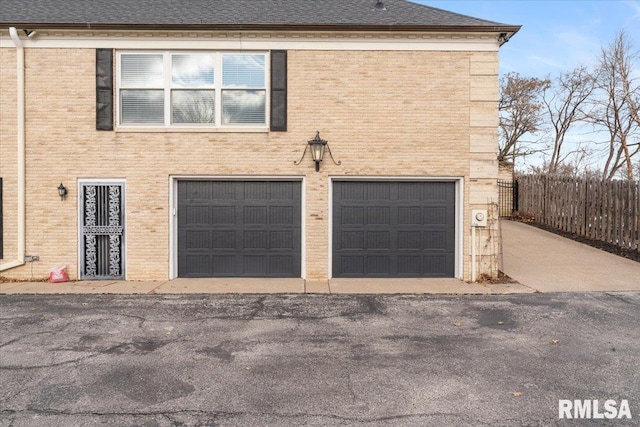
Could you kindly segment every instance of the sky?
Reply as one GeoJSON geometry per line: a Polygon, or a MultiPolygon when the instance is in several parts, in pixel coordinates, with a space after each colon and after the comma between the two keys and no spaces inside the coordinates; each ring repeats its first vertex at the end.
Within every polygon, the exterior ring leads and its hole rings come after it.
{"type": "Polygon", "coordinates": [[[468,0],[464,1],[434,0],[412,0],[415,2],[466,15],[501,23],[523,26],[500,50],[500,75],[513,71],[528,77],[544,77],[573,69],[579,65],[593,65],[601,48],[611,43],[619,31],[624,29],[632,45],[640,51],[640,0],[509,0],[468,0]]]}
{"type": "MultiPolygon", "coordinates": [[[[640,51],[640,0],[455,0],[411,0],[419,3],[458,13],[504,24],[521,25],[521,29],[505,44],[500,48],[500,76],[514,71],[525,77],[553,78],[564,72],[568,72],[582,65],[590,67],[595,65],[602,48],[612,43],[620,31],[624,30],[631,45],[636,51],[640,51]]],[[[591,127],[579,126],[567,133],[565,152],[579,146],[589,147],[591,154],[577,162],[578,156],[567,158],[568,162],[595,170],[601,169],[607,154],[606,135],[597,133],[591,127]]],[[[515,168],[524,172],[531,166],[539,166],[549,157],[547,153],[519,158],[515,168]]],[[[634,74],[640,78],[640,69],[636,69],[634,74]]]]}

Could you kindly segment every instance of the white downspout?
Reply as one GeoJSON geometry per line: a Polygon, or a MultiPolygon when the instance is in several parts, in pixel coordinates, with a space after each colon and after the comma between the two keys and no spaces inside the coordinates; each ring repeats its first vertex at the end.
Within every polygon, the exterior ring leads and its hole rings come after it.
{"type": "Polygon", "coordinates": [[[26,244],[25,219],[25,210],[26,194],[25,189],[26,185],[25,156],[25,57],[23,44],[19,37],[15,27],[9,27],[10,36],[16,48],[17,96],[17,206],[17,259],[0,265],[0,272],[20,266],[25,264],[24,259],[26,244]]]}

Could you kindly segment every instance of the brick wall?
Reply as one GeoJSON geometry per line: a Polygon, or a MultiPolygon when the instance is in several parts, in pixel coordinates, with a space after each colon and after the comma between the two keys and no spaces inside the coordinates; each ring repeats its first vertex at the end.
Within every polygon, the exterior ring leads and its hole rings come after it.
{"type": "MultiPolygon", "coordinates": [[[[288,132],[234,133],[99,132],[95,130],[95,49],[27,49],[26,63],[27,111],[27,253],[41,256],[33,266],[34,276],[43,277],[49,268],[65,262],[72,278],[77,276],[78,217],[77,179],[119,178],[126,180],[126,250],[128,279],[167,279],[169,267],[169,175],[231,175],[298,176],[306,178],[306,274],[311,280],[328,277],[329,176],[356,175],[377,176],[464,177],[464,278],[469,279],[469,220],[471,208],[485,207],[497,200],[495,147],[497,142],[497,53],[457,52],[335,51],[288,51],[288,132]],[[325,161],[317,174],[309,157],[299,167],[294,164],[317,129],[328,142],[341,167],[325,161]],[[62,203],[55,189],[62,181],[69,190],[68,198],[62,203]]],[[[15,224],[11,218],[15,208],[15,176],[7,174],[15,165],[15,88],[15,56],[12,49],[3,49],[0,130],[0,166],[5,182],[5,260],[15,255],[15,224]]],[[[482,256],[482,271],[495,269],[495,251],[482,256]]],[[[30,265],[1,273],[5,276],[29,277],[30,265]]]]}
{"type": "MultiPolygon", "coordinates": [[[[0,48],[0,175],[3,179],[3,256],[0,260],[0,264],[16,259],[17,250],[17,223],[16,219],[17,205],[16,193],[17,189],[16,142],[17,138],[16,119],[17,112],[16,85],[16,58],[15,49],[0,48]]],[[[5,274],[0,271],[0,276],[5,274]]]]}

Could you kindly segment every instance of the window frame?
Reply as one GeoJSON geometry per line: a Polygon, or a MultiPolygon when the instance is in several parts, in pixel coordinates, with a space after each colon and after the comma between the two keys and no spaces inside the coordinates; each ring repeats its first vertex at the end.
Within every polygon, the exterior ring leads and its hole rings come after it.
{"type": "Polygon", "coordinates": [[[270,120],[270,51],[214,50],[184,50],[180,49],[166,50],[135,50],[127,49],[116,51],[116,87],[115,94],[116,130],[131,131],[157,130],[170,131],[259,131],[257,132],[268,131],[270,120]],[[164,123],[122,123],[122,90],[156,90],[161,89],[164,93],[164,123]],[[214,54],[214,82],[213,87],[204,87],[183,88],[175,87],[172,80],[172,56],[182,54],[214,54]],[[213,90],[215,95],[214,108],[215,119],[213,123],[172,123],[172,91],[213,90]],[[223,116],[222,94],[224,90],[252,90],[264,92],[264,123],[240,123],[224,124],[223,116]],[[122,56],[127,55],[158,55],[163,54],[164,84],[162,88],[147,88],[123,87],[122,80],[122,56]],[[261,55],[264,59],[264,85],[259,88],[248,86],[226,88],[223,84],[223,55],[261,55]]]}

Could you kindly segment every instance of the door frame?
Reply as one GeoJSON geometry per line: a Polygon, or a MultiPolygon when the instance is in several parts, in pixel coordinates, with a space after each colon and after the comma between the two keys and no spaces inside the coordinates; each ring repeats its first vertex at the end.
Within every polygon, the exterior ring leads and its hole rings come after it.
{"type": "Polygon", "coordinates": [[[121,197],[122,201],[121,209],[124,226],[123,227],[121,246],[121,259],[123,272],[122,276],[123,280],[127,280],[128,275],[127,262],[127,227],[128,223],[127,218],[127,202],[126,179],[114,178],[79,178],[77,181],[77,210],[78,214],[77,227],[77,262],[77,277],[82,279],[82,267],[84,260],[84,255],[85,251],[83,239],[82,225],[84,220],[84,204],[81,198],[83,185],[99,185],[120,184],[122,188],[122,193],[121,197]]]}
{"type": "Polygon", "coordinates": [[[463,280],[463,259],[464,235],[463,231],[464,209],[464,177],[455,177],[445,176],[441,177],[409,176],[346,176],[329,176],[329,210],[328,233],[329,238],[328,251],[328,275],[329,279],[333,279],[333,225],[334,221],[333,216],[333,207],[334,196],[333,185],[334,181],[348,181],[397,182],[455,182],[455,219],[454,217],[455,231],[454,268],[454,278],[463,280]]]}
{"type": "Polygon", "coordinates": [[[301,228],[300,232],[301,244],[301,278],[306,279],[306,265],[305,261],[306,257],[306,223],[305,219],[306,203],[306,182],[304,176],[271,176],[267,175],[263,176],[247,175],[170,175],[168,180],[169,194],[169,269],[168,280],[178,279],[178,181],[255,181],[259,182],[266,181],[301,182],[301,228]]]}

